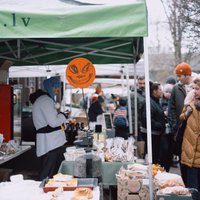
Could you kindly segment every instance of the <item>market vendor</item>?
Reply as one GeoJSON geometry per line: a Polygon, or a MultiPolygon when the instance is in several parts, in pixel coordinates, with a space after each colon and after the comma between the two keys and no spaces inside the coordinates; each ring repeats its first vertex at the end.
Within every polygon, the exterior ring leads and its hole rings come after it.
{"type": "Polygon", "coordinates": [[[47,177],[51,178],[55,174],[57,173],[60,163],[64,160],[63,153],[64,148],[62,148],[66,141],[65,133],[62,125],[66,122],[66,116],[62,113],[58,113],[57,108],[55,105],[54,96],[60,94],[61,83],[58,77],[52,77],[43,81],[43,85],[46,92],[42,90],[38,90],[30,95],[30,100],[33,105],[32,113],[33,117],[33,122],[35,127],[37,131],[36,140],[36,155],[40,158],[41,162],[41,170],[39,176],[39,180],[42,180],[47,177]]]}

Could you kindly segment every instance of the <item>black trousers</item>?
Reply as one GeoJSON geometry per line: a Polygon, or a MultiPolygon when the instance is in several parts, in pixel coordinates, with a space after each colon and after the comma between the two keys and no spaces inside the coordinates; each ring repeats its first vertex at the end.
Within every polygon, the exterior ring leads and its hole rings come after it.
{"type": "MultiPolygon", "coordinates": [[[[152,139],[152,163],[154,164],[158,164],[159,158],[160,146],[161,136],[159,135],[151,135],[152,139]]],[[[142,137],[145,142],[145,155],[147,152],[147,133],[141,133],[141,135],[142,137]]]]}
{"type": "Polygon", "coordinates": [[[64,155],[63,154],[65,151],[65,147],[63,146],[61,147],[60,147],[50,151],[44,155],[40,157],[41,166],[40,168],[39,181],[41,181],[47,177],[52,178],[58,171],[59,167],[61,163],[64,159],[64,155]]]}
{"type": "Polygon", "coordinates": [[[161,135],[160,149],[159,160],[159,164],[163,167],[164,167],[167,172],[169,171],[172,161],[173,157],[173,147],[174,143],[172,137],[172,135],[170,134],[165,134],[161,135]]]}
{"type": "Polygon", "coordinates": [[[121,137],[125,139],[128,139],[129,133],[129,128],[127,127],[115,127],[115,137],[121,137]]]}

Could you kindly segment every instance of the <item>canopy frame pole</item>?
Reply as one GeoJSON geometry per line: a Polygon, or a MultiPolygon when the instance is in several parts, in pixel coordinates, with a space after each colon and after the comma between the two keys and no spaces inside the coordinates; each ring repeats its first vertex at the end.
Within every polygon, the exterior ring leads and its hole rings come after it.
{"type": "MultiPolygon", "coordinates": [[[[137,116],[138,118],[137,107],[137,95],[136,78],[137,74],[136,67],[136,55],[138,55],[139,50],[139,46],[140,38],[137,38],[137,42],[136,49],[135,49],[133,44],[133,56],[134,72],[134,109],[135,107],[134,112],[135,110],[134,115],[135,119],[134,119],[135,124],[134,131],[135,129],[134,135],[137,142],[138,133],[138,129],[137,122],[138,124],[137,116]]],[[[132,119],[132,115],[131,104],[131,98],[128,100],[130,101],[129,104],[130,112],[129,110],[129,115],[130,117],[131,116],[130,118],[129,116],[129,127],[130,134],[133,134],[132,119]]],[[[131,89],[129,88],[128,88],[129,90],[131,89]]]]}
{"type": "MultiPolygon", "coordinates": [[[[88,128],[88,131],[90,130],[90,125],[89,118],[87,110],[88,109],[84,107],[83,109],[84,109],[86,115],[88,128]]],[[[85,99],[85,96],[83,88],[81,88],[83,100],[83,105],[85,105],[87,103],[85,99]]],[[[88,132],[87,133],[87,138],[88,136],[88,132]]]]}
{"type": "MultiPolygon", "coordinates": [[[[62,48],[62,50],[54,48],[46,48],[47,50],[51,50],[51,52],[47,52],[42,54],[38,54],[33,56],[27,56],[22,59],[23,61],[27,61],[30,59],[31,59],[48,55],[54,54],[65,51],[74,53],[79,54],[78,57],[90,54],[98,56],[108,57],[119,58],[119,55],[122,59],[126,59],[129,60],[132,54],[112,51],[108,49],[118,48],[130,44],[130,42],[125,42],[125,43],[107,47],[101,49],[97,49],[89,47],[89,45],[94,45],[99,43],[103,43],[111,41],[116,40],[116,37],[115,39],[111,38],[113,39],[108,39],[102,40],[85,44],[77,46],[68,45],[54,42],[45,41],[33,39],[24,39],[24,41],[31,42],[37,42],[43,44],[55,45],[56,46],[63,47],[67,47],[64,49],[62,48]],[[74,49],[79,49],[88,50],[88,52],[78,51],[74,49]],[[105,54],[103,54],[97,53],[97,52],[101,52],[105,54]]],[[[64,60],[62,59],[58,60],[54,60],[44,64],[52,64],[59,61],[60,61],[64,60]]],[[[74,56],[67,58],[68,60],[74,58],[74,56]]],[[[66,58],[63,59],[66,60],[66,58]]]]}
{"type": "Polygon", "coordinates": [[[124,83],[124,66],[121,66],[121,72],[120,70],[121,74],[121,78],[122,92],[122,96],[124,96],[124,92],[125,88],[124,83]]]}
{"type": "Polygon", "coordinates": [[[144,54],[145,72],[145,88],[146,104],[146,108],[147,132],[147,146],[149,169],[149,188],[150,200],[153,200],[153,190],[152,173],[152,149],[151,126],[151,120],[150,103],[150,95],[149,78],[149,70],[148,53],[148,41],[146,37],[144,37],[144,54]]]}
{"type": "Polygon", "coordinates": [[[70,85],[69,84],[70,88],[70,111],[72,114],[72,86],[70,85]]]}
{"type": "Polygon", "coordinates": [[[133,53],[135,50],[135,54],[132,55],[134,55],[133,60],[134,64],[134,109],[135,107],[134,112],[134,131],[135,129],[134,135],[137,142],[138,138],[138,106],[137,99],[138,101],[137,97],[138,93],[137,95],[137,78],[136,63],[136,57],[135,55],[138,55],[139,49],[139,43],[140,38],[137,38],[137,40],[136,51],[133,44],[133,53]]]}
{"type": "MultiPolygon", "coordinates": [[[[114,52],[113,55],[109,54],[106,54],[107,51],[105,51],[104,55],[103,53],[99,54],[101,53],[96,53],[94,52],[99,52],[104,50],[102,49],[98,51],[96,50],[95,50],[88,52],[80,52],[73,50],[74,51],[69,51],[67,52],[77,53],[81,53],[77,55],[77,54],[73,56],[64,58],[46,63],[44,64],[52,64],[56,62],[59,62],[65,60],[69,60],[74,58],[83,56],[88,55],[93,55],[103,57],[116,58],[120,59],[119,58],[123,59],[130,60],[130,57],[121,56],[117,55],[114,55],[114,52]]],[[[120,45],[120,46],[124,46],[128,44],[130,44],[128,43],[130,42],[126,43],[122,45],[120,45]]],[[[117,46],[115,46],[111,47],[113,48],[117,46]]],[[[118,44],[117,47],[119,47],[119,46],[118,44]]]]}
{"type": "Polygon", "coordinates": [[[63,111],[66,111],[66,79],[64,75],[62,76],[63,78],[63,111]]]}
{"type": "Polygon", "coordinates": [[[17,41],[17,58],[20,59],[21,57],[21,43],[19,39],[17,41]]]}
{"type": "Polygon", "coordinates": [[[132,134],[133,132],[132,127],[132,123],[130,122],[132,122],[131,107],[130,92],[129,77],[129,67],[130,66],[126,65],[126,73],[127,87],[127,91],[128,105],[128,112],[129,126],[129,133],[132,134]]]}
{"type": "Polygon", "coordinates": [[[8,41],[5,41],[5,43],[8,48],[15,58],[17,58],[17,56],[15,52],[12,48],[8,41]]]}
{"type": "Polygon", "coordinates": [[[134,112],[134,118],[135,116],[134,121],[134,135],[137,142],[138,138],[138,108],[137,99],[138,101],[137,96],[137,79],[136,75],[137,77],[136,70],[136,64],[134,59],[134,109],[135,107],[134,112]]]}

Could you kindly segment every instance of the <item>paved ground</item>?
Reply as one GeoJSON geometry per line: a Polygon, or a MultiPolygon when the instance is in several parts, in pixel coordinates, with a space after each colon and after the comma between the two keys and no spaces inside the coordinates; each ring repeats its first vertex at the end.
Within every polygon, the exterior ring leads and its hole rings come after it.
{"type": "Polygon", "coordinates": [[[180,171],[180,167],[177,168],[171,167],[169,172],[172,173],[176,174],[181,175],[180,171]]]}

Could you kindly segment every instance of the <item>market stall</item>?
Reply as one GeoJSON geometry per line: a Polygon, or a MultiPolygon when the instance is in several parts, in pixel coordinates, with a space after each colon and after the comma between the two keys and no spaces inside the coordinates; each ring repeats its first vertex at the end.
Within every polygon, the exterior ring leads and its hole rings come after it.
{"type": "MultiPolygon", "coordinates": [[[[0,35],[1,39],[0,60],[2,64],[9,61],[10,65],[20,66],[27,65],[38,65],[67,64],[73,59],[79,57],[87,58],[95,64],[101,64],[118,63],[122,64],[127,63],[134,63],[134,72],[136,75],[136,70],[135,65],[141,57],[144,51],[143,42],[143,37],[147,37],[147,10],[145,0],[137,1],[128,0],[121,2],[122,1],[115,2],[110,0],[104,1],[57,1],[34,1],[27,4],[22,0],[20,1],[13,0],[8,2],[2,1],[0,11],[0,19],[2,22],[0,35]]],[[[146,61],[149,58],[145,55],[145,74],[148,84],[148,65],[146,61]]],[[[151,139],[149,143],[149,162],[151,165],[151,139]]],[[[129,79],[129,72],[127,68],[126,75],[127,80],[129,79]]],[[[130,95],[128,91],[129,108],[130,106],[130,95]]],[[[148,121],[150,121],[150,112],[148,112],[148,121]]],[[[150,140],[151,134],[151,130],[148,134],[150,140]]],[[[150,124],[146,124],[149,131],[150,124]]],[[[127,81],[127,87],[129,87],[129,82],[127,81]]],[[[147,86],[147,97],[149,88],[147,86]]],[[[130,109],[129,116],[131,121],[130,109]]],[[[147,54],[146,46],[145,50],[147,54]]]]}
{"type": "MultiPolygon", "coordinates": [[[[60,1],[43,1],[44,7],[42,6],[40,1],[34,1],[27,5],[23,0],[19,1],[13,0],[8,2],[2,1],[0,11],[0,18],[3,23],[0,35],[1,39],[0,62],[9,69],[9,66],[32,66],[45,65],[48,71],[50,65],[58,65],[63,64],[67,65],[73,58],[82,57],[89,59],[93,64],[105,64],[106,67],[111,68],[106,64],[119,64],[123,65],[129,63],[133,63],[134,74],[137,74],[135,65],[141,57],[144,51],[143,44],[143,37],[147,36],[147,10],[145,1],[134,1],[128,0],[121,2],[117,2],[100,0],[99,2],[95,1],[66,2],[60,1]]],[[[126,77],[128,81],[129,78],[129,69],[127,67],[126,77]]],[[[130,95],[128,90],[127,94],[130,106],[130,95]]],[[[131,123],[131,112],[129,108],[129,119],[131,123]]],[[[129,83],[127,80],[127,87],[129,87],[129,83]]]]}

